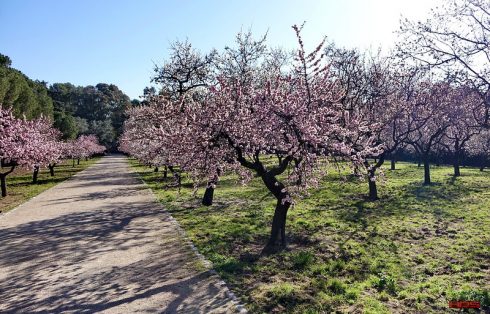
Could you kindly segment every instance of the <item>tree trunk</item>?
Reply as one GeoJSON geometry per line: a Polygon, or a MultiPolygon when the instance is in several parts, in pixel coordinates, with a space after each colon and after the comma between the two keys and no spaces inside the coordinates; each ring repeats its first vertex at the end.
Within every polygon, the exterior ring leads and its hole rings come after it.
{"type": "Polygon", "coordinates": [[[421,167],[421,161],[419,159],[418,163],[418,167],[421,167]]]}
{"type": "Polygon", "coordinates": [[[481,166],[480,167],[480,171],[483,172],[485,167],[483,165],[481,166]]]}
{"type": "Polygon", "coordinates": [[[373,178],[371,174],[368,176],[369,192],[369,200],[374,201],[379,199],[378,197],[376,181],[373,178]]]}
{"type": "Polygon", "coordinates": [[[55,165],[53,164],[54,165],[50,165],[52,164],[48,165],[49,171],[50,171],[50,175],[52,176],[56,175],[54,173],[54,169],[55,165]]]}
{"type": "Polygon", "coordinates": [[[267,175],[262,175],[262,179],[267,187],[277,199],[277,201],[273,218],[269,240],[262,252],[265,253],[272,253],[285,248],[287,246],[286,235],[286,225],[287,213],[291,205],[290,196],[283,184],[277,180],[274,176],[265,174],[267,175]]]}
{"type": "Polygon", "coordinates": [[[80,165],[80,158],[78,158],[77,161],[77,165],[80,165]]]}
{"type": "MultiPolygon", "coordinates": [[[[7,196],[6,181],[6,176],[11,173],[15,169],[15,165],[11,165],[10,168],[11,166],[10,170],[4,173],[0,173],[0,179],[1,193],[2,197],[6,197],[7,196]]],[[[3,159],[2,161],[2,167],[3,165],[3,159]]]]}
{"type": "Polygon", "coordinates": [[[167,172],[168,174],[167,167],[168,166],[164,166],[163,177],[165,180],[167,177],[167,172]]]}
{"type": "Polygon", "coordinates": [[[72,167],[75,167],[75,159],[73,159],[72,167]]]}
{"type": "Polygon", "coordinates": [[[38,176],[39,170],[39,166],[35,166],[34,169],[32,178],[32,182],[33,184],[37,183],[38,176]]]}
{"type": "Polygon", "coordinates": [[[396,166],[394,158],[392,158],[391,161],[391,165],[390,170],[396,170],[396,166]]]}
{"type": "Polygon", "coordinates": [[[215,175],[208,181],[205,193],[204,194],[202,201],[203,206],[208,206],[212,205],[213,202],[214,190],[219,181],[219,177],[221,173],[220,169],[217,169],[215,175]]]}
{"type": "Polygon", "coordinates": [[[1,192],[2,197],[6,197],[7,196],[6,181],[6,174],[0,174],[0,178],[1,192]]]}
{"type": "Polygon", "coordinates": [[[458,138],[456,138],[454,149],[455,149],[453,164],[454,172],[454,176],[456,177],[460,176],[460,146],[458,138]]]}
{"type": "Polygon", "coordinates": [[[430,166],[428,158],[426,158],[423,163],[424,165],[424,185],[429,185],[431,183],[430,172],[430,166]]]}
{"type": "Polygon", "coordinates": [[[270,237],[265,249],[263,250],[266,252],[270,252],[275,251],[277,247],[277,243],[280,237],[279,248],[285,248],[287,244],[286,241],[286,237],[285,233],[287,213],[289,208],[291,204],[288,202],[282,203],[282,200],[277,200],[276,206],[272,223],[270,237]]]}
{"type": "Polygon", "coordinates": [[[155,173],[159,171],[159,168],[157,167],[155,167],[154,170],[155,173]]]}
{"type": "Polygon", "coordinates": [[[214,185],[210,182],[208,182],[204,195],[202,201],[202,205],[207,206],[211,206],[213,202],[214,189],[214,185]]]}
{"type": "Polygon", "coordinates": [[[454,166],[453,164],[454,170],[454,176],[457,177],[461,175],[460,172],[460,167],[459,162],[455,161],[454,166]]]}

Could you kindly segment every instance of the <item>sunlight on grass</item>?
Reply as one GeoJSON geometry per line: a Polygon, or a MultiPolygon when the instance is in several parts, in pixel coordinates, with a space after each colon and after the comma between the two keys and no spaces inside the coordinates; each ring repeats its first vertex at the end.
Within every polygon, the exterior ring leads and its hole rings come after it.
{"type": "Polygon", "coordinates": [[[75,167],[72,167],[72,160],[66,160],[59,164],[55,168],[55,176],[51,177],[48,168],[42,168],[39,173],[38,181],[36,184],[32,184],[32,173],[24,169],[18,169],[13,173],[7,176],[7,191],[8,195],[4,198],[0,198],[0,212],[4,213],[10,210],[32,198],[46,190],[69,178],[78,172],[85,169],[99,160],[101,158],[92,158],[87,161],[81,160],[79,165],[75,164],[75,167]]]}
{"type": "Polygon", "coordinates": [[[247,186],[239,185],[234,175],[223,176],[215,192],[215,204],[209,207],[201,207],[202,186],[194,198],[190,182],[185,178],[186,185],[179,194],[175,188],[164,188],[172,179],[163,180],[160,174],[131,160],[133,167],[154,191],[159,199],[186,230],[201,253],[214,263],[215,268],[242,298],[252,312],[266,312],[317,313],[333,311],[374,313],[407,312],[439,313],[448,311],[448,300],[456,295],[476,297],[487,307],[490,276],[490,172],[482,172],[472,168],[463,168],[461,177],[453,179],[451,167],[432,167],[433,185],[422,186],[423,169],[409,163],[398,163],[396,172],[384,168],[384,179],[379,183],[380,201],[372,202],[366,201],[367,183],[356,180],[339,181],[339,173],[332,171],[319,189],[312,191],[310,196],[300,201],[290,210],[287,223],[289,244],[288,250],[274,255],[261,256],[260,252],[267,239],[275,202],[257,178],[247,186]]]}

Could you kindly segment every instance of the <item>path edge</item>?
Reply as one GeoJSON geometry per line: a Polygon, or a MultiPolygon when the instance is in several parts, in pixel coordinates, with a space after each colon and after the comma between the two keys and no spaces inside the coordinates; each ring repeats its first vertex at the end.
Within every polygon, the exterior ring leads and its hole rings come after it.
{"type": "Polygon", "coordinates": [[[215,269],[213,263],[207,259],[204,255],[202,255],[194,244],[188,236],[185,230],[181,226],[179,222],[168,212],[153,191],[142,178],[139,173],[135,171],[129,162],[129,157],[125,156],[127,161],[128,166],[132,175],[143,184],[161,208],[169,217],[172,224],[173,224],[182,240],[191,250],[200,262],[204,264],[206,268],[208,268],[210,273],[218,277],[218,285],[225,290],[226,296],[231,299],[231,300],[234,305],[237,312],[243,314],[248,313],[248,312],[245,306],[236,295],[215,269]]]}

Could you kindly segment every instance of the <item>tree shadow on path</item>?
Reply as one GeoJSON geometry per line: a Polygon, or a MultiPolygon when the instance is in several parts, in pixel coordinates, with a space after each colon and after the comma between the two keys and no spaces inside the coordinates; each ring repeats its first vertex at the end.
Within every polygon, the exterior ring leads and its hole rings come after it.
{"type": "MultiPolygon", "coordinates": [[[[169,214],[163,211],[160,207],[130,173],[112,179],[103,176],[99,178],[108,189],[97,192],[75,193],[72,200],[67,196],[54,192],[53,203],[64,201],[53,206],[76,206],[77,202],[100,201],[94,210],[82,210],[14,225],[0,229],[0,313],[91,313],[100,312],[131,313],[135,312],[160,313],[224,313],[230,311],[230,302],[215,275],[199,265],[198,261],[184,241],[180,238],[169,214]],[[143,194],[133,199],[125,196],[143,194]]],[[[68,189],[76,185],[86,184],[93,187],[97,182],[90,184],[89,180],[95,180],[88,172],[74,180],[68,189]]]]}

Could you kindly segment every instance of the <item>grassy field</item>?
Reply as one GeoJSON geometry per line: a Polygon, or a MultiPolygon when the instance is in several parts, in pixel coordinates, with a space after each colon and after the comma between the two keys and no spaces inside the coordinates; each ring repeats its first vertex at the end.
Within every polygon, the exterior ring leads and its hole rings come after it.
{"type": "Polygon", "coordinates": [[[0,198],[0,212],[6,212],[12,209],[44,191],[65,180],[96,162],[100,158],[94,158],[87,161],[80,160],[80,165],[75,164],[75,167],[72,167],[72,160],[66,160],[59,164],[55,168],[55,176],[51,177],[48,168],[41,168],[38,178],[37,184],[32,184],[32,172],[26,169],[18,168],[12,173],[7,176],[7,191],[8,195],[4,198],[0,198]]]}
{"type": "MultiPolygon", "coordinates": [[[[331,313],[449,313],[448,300],[479,300],[487,313],[490,305],[490,172],[481,172],[476,169],[463,168],[461,177],[453,179],[451,167],[433,167],[432,172],[433,185],[422,186],[423,169],[408,163],[398,163],[396,172],[385,169],[385,178],[379,185],[381,201],[366,202],[367,183],[356,180],[341,182],[335,170],[326,178],[321,187],[299,202],[290,210],[288,218],[289,249],[276,255],[261,256],[260,252],[267,239],[275,201],[267,192],[259,179],[255,179],[247,186],[241,186],[233,175],[223,176],[215,193],[215,204],[209,208],[201,206],[199,197],[193,197],[191,183],[186,180],[179,194],[175,188],[166,189],[160,174],[131,160],[133,167],[154,191],[159,199],[184,228],[201,253],[214,263],[215,268],[253,313],[331,313]]],[[[202,187],[197,196],[203,196],[202,187]]]]}

